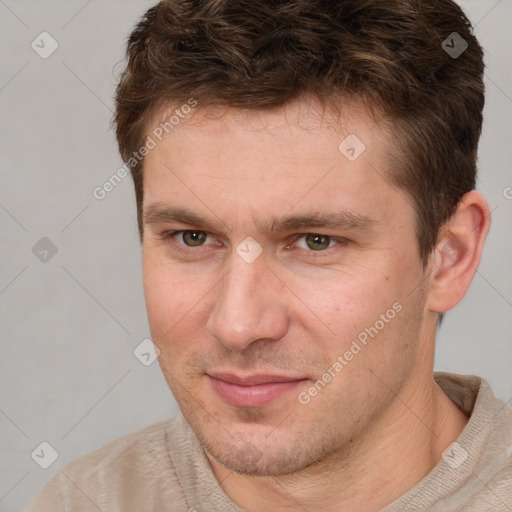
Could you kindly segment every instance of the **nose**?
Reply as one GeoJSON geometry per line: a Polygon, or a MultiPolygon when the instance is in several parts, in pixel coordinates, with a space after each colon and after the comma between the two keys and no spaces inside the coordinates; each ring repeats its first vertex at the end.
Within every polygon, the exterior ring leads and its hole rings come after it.
{"type": "Polygon", "coordinates": [[[283,284],[268,267],[263,254],[251,263],[247,263],[238,254],[234,253],[230,256],[228,272],[218,286],[216,299],[207,323],[207,331],[227,348],[234,350],[243,350],[256,340],[278,340],[284,336],[288,329],[289,319],[284,301],[283,284]]]}

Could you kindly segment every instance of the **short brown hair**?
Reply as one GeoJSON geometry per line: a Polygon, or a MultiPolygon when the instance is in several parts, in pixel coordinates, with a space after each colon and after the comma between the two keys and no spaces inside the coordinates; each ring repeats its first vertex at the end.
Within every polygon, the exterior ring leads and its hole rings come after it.
{"type": "MultiPolygon", "coordinates": [[[[194,97],[200,106],[214,105],[248,109],[266,109],[282,106],[295,99],[311,94],[324,105],[340,108],[344,98],[360,100],[379,109],[392,129],[396,144],[391,181],[410,195],[416,212],[419,253],[424,263],[436,245],[439,229],[450,217],[462,196],[475,187],[477,146],[481,130],[484,98],[482,49],[473,34],[471,24],[459,6],[449,0],[166,0],[150,8],[138,22],[127,43],[128,62],[117,87],[114,123],[121,157],[126,161],[143,145],[151,119],[164,105],[182,105],[194,97]],[[459,57],[448,51],[456,45],[458,50],[468,46],[459,57]]],[[[136,194],[139,231],[142,240],[143,160],[132,168],[136,194]]]]}

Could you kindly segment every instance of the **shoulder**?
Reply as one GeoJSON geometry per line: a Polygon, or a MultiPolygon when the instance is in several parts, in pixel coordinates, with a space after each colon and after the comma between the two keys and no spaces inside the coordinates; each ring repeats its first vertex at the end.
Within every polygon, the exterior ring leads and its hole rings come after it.
{"type": "Polygon", "coordinates": [[[136,431],[113,440],[102,447],[88,454],[82,456],[69,463],[64,469],[70,474],[78,474],[82,475],[93,474],[98,474],[115,469],[120,470],[139,471],[149,463],[156,457],[159,461],[168,460],[166,440],[168,431],[172,428],[173,418],[147,426],[136,431]],[[137,464],[130,464],[137,460],[137,464]]]}
{"type": "Polygon", "coordinates": [[[496,397],[489,382],[482,378],[472,375],[467,376],[439,373],[437,377],[451,399],[471,418],[456,443],[455,458],[449,462],[447,458],[440,463],[442,469],[438,476],[448,481],[458,482],[450,497],[440,501],[434,510],[451,510],[445,506],[452,501],[458,502],[463,510],[502,510],[512,505],[512,408],[500,398],[496,397]]]}
{"type": "Polygon", "coordinates": [[[117,511],[156,510],[165,509],[165,503],[173,502],[180,509],[187,510],[185,496],[180,484],[174,464],[170,455],[169,445],[184,435],[179,431],[185,429],[179,414],[167,420],[159,422],[114,440],[95,451],[80,457],[69,463],[51,480],[27,512],[39,512],[67,510],[102,510],[117,511]]]}
{"type": "Polygon", "coordinates": [[[428,475],[404,495],[384,509],[387,512],[400,512],[422,510],[433,512],[482,512],[512,510],[512,408],[502,400],[495,396],[490,385],[485,379],[472,375],[459,375],[440,372],[435,372],[435,380],[455,404],[469,416],[469,420],[465,428],[456,441],[446,448],[441,459],[428,475]]]}

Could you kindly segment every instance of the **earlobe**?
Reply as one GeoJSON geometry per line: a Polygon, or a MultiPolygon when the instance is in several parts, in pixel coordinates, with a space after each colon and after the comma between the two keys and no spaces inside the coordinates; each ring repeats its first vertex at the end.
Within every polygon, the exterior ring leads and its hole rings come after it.
{"type": "Polygon", "coordinates": [[[427,304],[428,309],[433,312],[442,313],[452,308],[461,301],[467,291],[479,265],[485,240],[490,226],[490,214],[488,206],[482,195],[474,190],[463,196],[456,210],[441,230],[437,246],[431,260],[431,273],[427,304]]]}

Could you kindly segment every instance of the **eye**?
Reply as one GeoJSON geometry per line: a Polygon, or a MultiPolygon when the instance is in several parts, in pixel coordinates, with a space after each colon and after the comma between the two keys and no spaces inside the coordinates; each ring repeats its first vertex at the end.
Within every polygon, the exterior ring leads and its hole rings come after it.
{"type": "Polygon", "coordinates": [[[190,247],[195,247],[204,245],[209,236],[205,231],[195,230],[185,230],[181,231],[177,231],[169,234],[165,237],[172,238],[177,241],[180,245],[184,245],[190,247]]]}
{"type": "MultiPolygon", "coordinates": [[[[349,242],[346,239],[332,236],[314,233],[309,233],[305,234],[299,234],[295,236],[290,245],[294,245],[296,248],[310,252],[315,252],[317,253],[333,249],[337,246],[344,245],[349,242]]],[[[216,241],[208,232],[200,230],[183,230],[166,233],[161,238],[169,238],[174,240],[180,247],[185,248],[202,247],[216,241]]]]}
{"type": "Polygon", "coordinates": [[[316,252],[320,252],[333,247],[334,246],[330,244],[335,244],[339,245],[347,241],[346,240],[325,235],[312,233],[308,233],[297,237],[295,242],[297,246],[302,249],[310,250],[316,252]]]}

